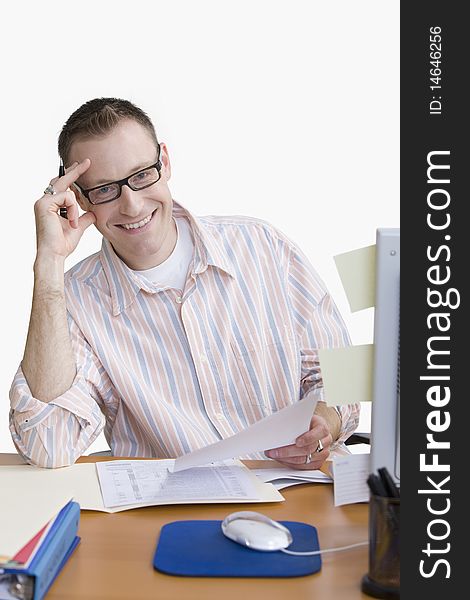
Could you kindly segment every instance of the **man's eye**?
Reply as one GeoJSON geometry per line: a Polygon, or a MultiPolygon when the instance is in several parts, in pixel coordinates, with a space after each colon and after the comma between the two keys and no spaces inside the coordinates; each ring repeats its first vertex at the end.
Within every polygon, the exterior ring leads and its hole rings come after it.
{"type": "Polygon", "coordinates": [[[135,179],[136,179],[140,181],[145,180],[149,175],[150,174],[149,171],[144,171],[140,172],[135,175],[135,179]]]}
{"type": "Polygon", "coordinates": [[[110,186],[104,186],[95,191],[101,195],[107,195],[110,191],[110,186]]]}

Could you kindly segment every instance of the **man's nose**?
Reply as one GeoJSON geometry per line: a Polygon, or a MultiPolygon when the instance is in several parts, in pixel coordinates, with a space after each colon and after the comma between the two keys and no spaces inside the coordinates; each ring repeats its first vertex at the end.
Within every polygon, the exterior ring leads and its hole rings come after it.
{"type": "Polygon", "coordinates": [[[121,189],[121,194],[119,200],[119,208],[121,213],[132,217],[134,216],[138,216],[141,212],[143,200],[141,196],[138,191],[134,191],[126,184],[124,184],[121,189]]]}

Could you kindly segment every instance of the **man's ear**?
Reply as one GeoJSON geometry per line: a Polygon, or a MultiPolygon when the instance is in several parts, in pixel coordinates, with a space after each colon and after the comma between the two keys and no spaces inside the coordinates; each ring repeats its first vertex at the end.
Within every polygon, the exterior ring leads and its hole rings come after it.
{"type": "Polygon", "coordinates": [[[160,160],[162,164],[162,176],[164,176],[167,181],[171,178],[171,166],[167,147],[165,143],[160,143],[160,160]]]}

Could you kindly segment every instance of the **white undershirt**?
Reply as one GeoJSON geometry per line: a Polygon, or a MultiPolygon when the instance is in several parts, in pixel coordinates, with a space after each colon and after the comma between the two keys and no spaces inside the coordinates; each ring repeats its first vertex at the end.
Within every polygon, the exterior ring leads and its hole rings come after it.
{"type": "Polygon", "coordinates": [[[163,288],[174,288],[183,291],[187,276],[189,266],[193,258],[194,248],[194,244],[189,224],[187,220],[183,218],[175,219],[177,233],[177,242],[170,256],[162,263],[150,269],[135,271],[135,273],[142,275],[152,283],[157,284],[163,288]]]}

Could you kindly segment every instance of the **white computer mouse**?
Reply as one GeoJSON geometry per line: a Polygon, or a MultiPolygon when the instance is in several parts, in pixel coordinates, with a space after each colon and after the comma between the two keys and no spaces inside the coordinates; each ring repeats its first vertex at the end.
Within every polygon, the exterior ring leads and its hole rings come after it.
{"type": "Polygon", "coordinates": [[[239,511],[229,515],[221,522],[221,529],[225,536],[234,541],[249,548],[262,551],[276,551],[288,547],[293,541],[292,534],[287,528],[263,514],[251,511],[239,511]]]}

